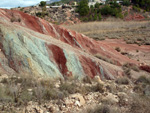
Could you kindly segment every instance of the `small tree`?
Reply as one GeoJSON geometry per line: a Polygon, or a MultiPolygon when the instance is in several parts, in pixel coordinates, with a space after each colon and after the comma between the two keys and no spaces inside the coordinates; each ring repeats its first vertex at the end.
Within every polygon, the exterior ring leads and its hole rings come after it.
{"type": "Polygon", "coordinates": [[[94,17],[94,21],[98,20],[97,19],[97,13],[95,13],[94,17]]]}
{"type": "Polygon", "coordinates": [[[78,8],[78,11],[81,16],[85,16],[89,13],[89,9],[88,2],[87,0],[84,0],[80,1],[78,8]]]}
{"type": "Polygon", "coordinates": [[[92,15],[90,15],[89,20],[92,21],[93,19],[92,15]]]}
{"type": "Polygon", "coordinates": [[[99,20],[103,19],[101,18],[101,14],[100,12],[98,16],[99,20]]]}
{"type": "Polygon", "coordinates": [[[129,0],[123,0],[123,5],[125,6],[129,6],[131,4],[129,0]]]}
{"type": "Polygon", "coordinates": [[[95,6],[95,8],[99,8],[100,4],[98,3],[96,3],[95,6]]]}
{"type": "Polygon", "coordinates": [[[46,6],[46,2],[45,1],[41,1],[39,6],[43,7],[46,6]]]}
{"type": "Polygon", "coordinates": [[[90,12],[93,13],[94,12],[94,8],[92,4],[90,7],[90,12]]]}

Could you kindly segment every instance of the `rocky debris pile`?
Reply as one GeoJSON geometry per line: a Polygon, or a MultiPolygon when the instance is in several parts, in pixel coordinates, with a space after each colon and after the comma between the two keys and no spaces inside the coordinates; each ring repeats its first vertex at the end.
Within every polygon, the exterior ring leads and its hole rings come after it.
{"type": "Polygon", "coordinates": [[[124,20],[127,21],[140,21],[145,20],[145,16],[146,18],[149,14],[146,13],[141,11],[138,12],[134,10],[132,6],[126,7],[127,6],[122,6],[122,13],[123,13],[125,17],[124,20]]]}
{"type": "MultiPolygon", "coordinates": [[[[12,88],[13,84],[8,82],[10,82],[10,80],[19,86],[22,84],[26,85],[25,80],[31,79],[29,78],[23,79],[22,77],[16,76],[9,76],[5,74],[0,76],[0,80],[1,80],[0,85],[0,110],[2,113],[7,112],[13,112],[13,111],[21,113],[69,113],[91,113],[100,112],[101,110],[118,113],[123,113],[121,112],[128,113],[132,110],[135,110],[134,107],[138,108],[137,107],[142,104],[144,106],[143,110],[141,107],[140,112],[144,110],[149,108],[148,104],[149,100],[149,90],[150,79],[148,78],[144,78],[142,75],[141,77],[137,79],[135,83],[123,84],[117,84],[116,81],[108,80],[102,83],[101,81],[101,84],[97,81],[93,80],[92,79],[90,84],[88,81],[84,82],[78,81],[65,81],[68,82],[73,82],[77,84],[82,86],[82,88],[86,88],[87,92],[85,93],[82,92],[72,93],[64,97],[60,98],[53,98],[46,100],[41,100],[39,103],[39,99],[29,100],[30,96],[29,95],[33,96],[35,92],[34,90],[34,85],[29,82],[27,82],[31,87],[27,87],[27,92],[19,99],[24,98],[27,96],[26,100],[22,102],[21,101],[9,100],[9,95],[6,99],[6,95],[4,101],[4,95],[2,94],[3,90],[2,89],[8,85],[9,83],[12,88]],[[140,87],[143,83],[147,87],[141,91],[140,87]],[[144,99],[148,99],[143,101],[141,100],[139,102],[139,99],[144,99]],[[144,97],[139,97],[142,92],[143,96],[144,97]],[[95,84],[100,84],[101,86],[101,88],[97,85],[95,84]],[[6,79],[4,80],[6,81],[2,80],[1,79],[6,79]],[[103,92],[101,91],[103,88],[103,92]]],[[[62,86],[64,81],[57,81],[53,82],[51,81],[47,81],[47,82],[40,78],[38,81],[43,81],[41,85],[43,84],[47,87],[49,87],[48,82],[54,83],[53,85],[55,89],[59,91],[60,87],[64,87],[65,90],[60,91],[62,92],[66,92],[71,89],[66,88],[71,86],[62,86]]],[[[72,91],[78,87],[74,86],[76,87],[71,87],[72,91]]],[[[49,91],[53,90],[54,89],[50,88],[49,91]]],[[[55,94],[54,95],[57,95],[56,91],[55,94]]],[[[43,90],[41,89],[41,91],[45,91],[43,90]]],[[[20,93],[23,92],[22,90],[20,93]]],[[[41,95],[40,93],[37,94],[41,95]]]]}
{"type": "Polygon", "coordinates": [[[62,24],[75,24],[80,22],[81,21],[77,18],[79,17],[78,13],[75,12],[75,8],[67,8],[59,7],[61,8],[57,8],[55,9],[53,8],[47,9],[50,19],[49,17],[50,20],[47,20],[51,22],[56,22],[62,24]]]}
{"type": "Polygon", "coordinates": [[[71,7],[62,7],[64,6],[56,8],[55,7],[51,7],[44,9],[47,10],[43,12],[42,8],[40,7],[31,7],[19,8],[15,8],[15,10],[20,10],[31,15],[36,16],[37,16],[38,13],[44,14],[46,14],[41,16],[43,17],[40,17],[52,23],[57,24],[63,24],[67,25],[80,23],[80,21],[78,17],[79,17],[79,14],[75,12],[76,9],[70,6],[71,7]]]}
{"type": "Polygon", "coordinates": [[[136,21],[140,21],[145,19],[145,17],[139,14],[135,14],[131,15],[132,14],[128,15],[125,19],[126,21],[130,21],[135,20],[136,21]]]}

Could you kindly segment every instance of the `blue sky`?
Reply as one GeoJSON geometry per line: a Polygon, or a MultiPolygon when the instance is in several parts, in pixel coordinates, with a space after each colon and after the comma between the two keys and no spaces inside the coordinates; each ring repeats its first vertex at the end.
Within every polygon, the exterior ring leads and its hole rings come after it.
{"type": "MultiPolygon", "coordinates": [[[[14,8],[14,7],[18,7],[18,6],[25,7],[25,6],[31,6],[31,5],[34,5],[41,2],[40,1],[46,1],[46,0],[0,0],[0,8],[14,8]]],[[[48,1],[48,0],[47,1],[48,1]]]]}

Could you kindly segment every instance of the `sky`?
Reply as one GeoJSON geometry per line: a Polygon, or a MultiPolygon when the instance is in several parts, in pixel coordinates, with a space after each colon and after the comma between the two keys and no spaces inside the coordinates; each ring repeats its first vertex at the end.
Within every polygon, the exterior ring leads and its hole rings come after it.
{"type": "MultiPolygon", "coordinates": [[[[32,5],[35,5],[41,2],[40,1],[46,1],[46,0],[0,0],[0,8],[8,8],[9,9],[9,8],[14,8],[14,7],[17,7],[20,6],[20,7],[25,7],[25,6],[32,6],[32,5]]],[[[48,1],[48,0],[47,1],[48,1]]]]}

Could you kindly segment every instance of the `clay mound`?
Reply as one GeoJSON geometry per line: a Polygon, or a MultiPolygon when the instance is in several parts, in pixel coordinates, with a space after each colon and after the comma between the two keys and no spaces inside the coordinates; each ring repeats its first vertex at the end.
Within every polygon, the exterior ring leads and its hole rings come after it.
{"type": "Polygon", "coordinates": [[[131,14],[126,17],[125,20],[128,21],[134,21],[132,20],[137,21],[141,21],[145,19],[145,17],[139,14],[135,14],[135,12],[132,16],[131,14]]]}
{"type": "Polygon", "coordinates": [[[0,27],[1,31],[0,40],[0,49],[2,50],[0,53],[1,54],[0,59],[0,64],[1,70],[6,73],[6,72],[11,73],[15,72],[22,73],[28,73],[41,76],[57,78],[59,77],[63,78],[68,76],[72,76],[78,78],[82,78],[85,76],[95,77],[93,76],[99,75],[102,79],[106,78],[107,79],[113,79],[118,76],[122,76],[122,69],[118,67],[125,63],[129,62],[138,65],[138,62],[130,59],[127,57],[122,55],[116,51],[108,45],[100,41],[96,41],[76,32],[68,30],[62,27],[49,23],[46,21],[29,15],[21,12],[12,10],[0,9],[0,27]],[[113,64],[108,63],[98,59],[102,56],[110,60],[113,64]],[[13,18],[15,21],[11,22],[13,18]]]}

